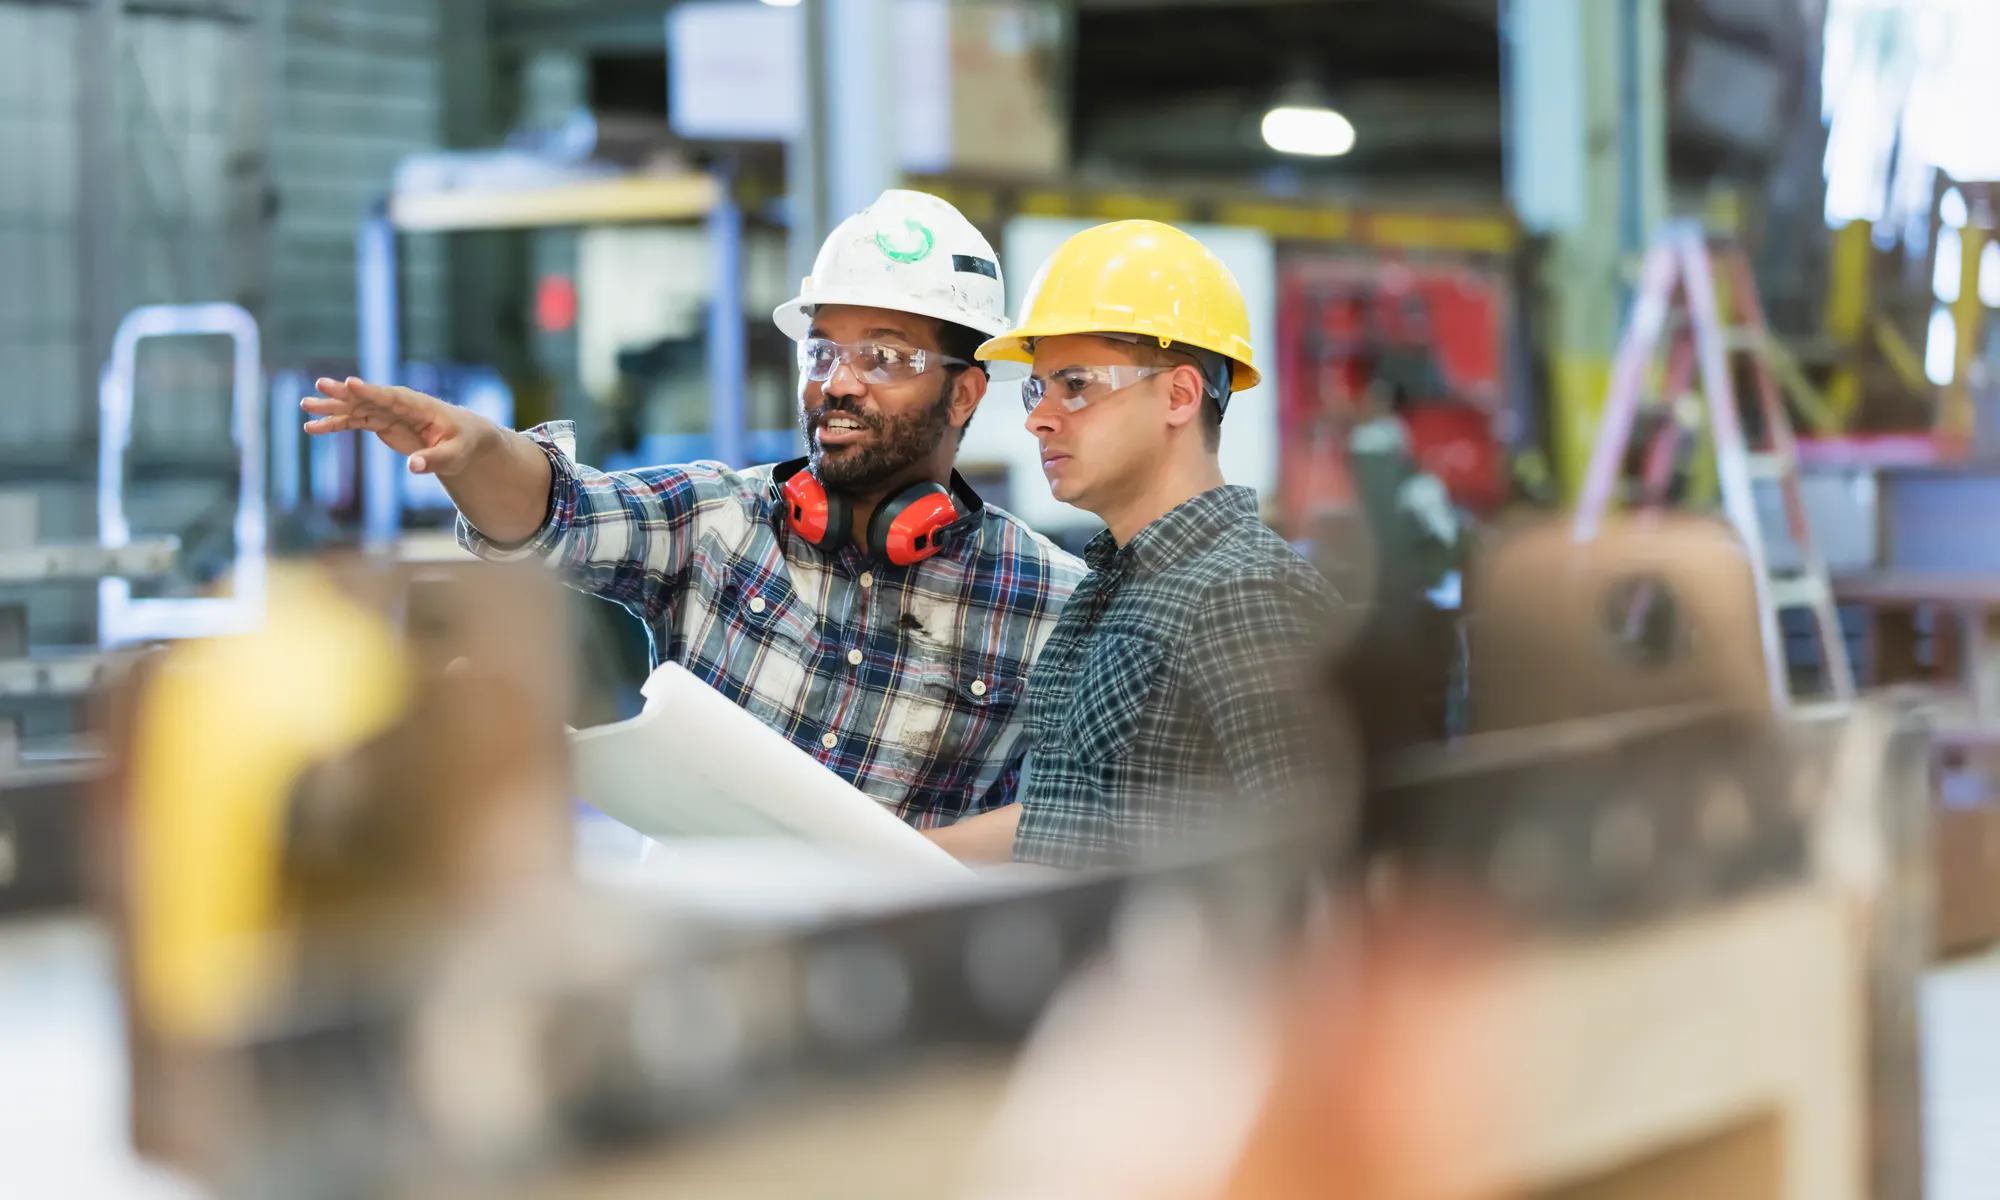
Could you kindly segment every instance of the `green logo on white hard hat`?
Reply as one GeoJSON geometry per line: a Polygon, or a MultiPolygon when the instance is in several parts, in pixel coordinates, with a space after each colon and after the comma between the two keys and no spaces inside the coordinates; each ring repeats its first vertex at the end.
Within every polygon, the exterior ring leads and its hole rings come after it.
{"type": "Polygon", "coordinates": [[[889,231],[877,231],[874,241],[877,247],[886,257],[898,263],[911,264],[921,261],[929,256],[934,249],[935,241],[932,231],[914,218],[903,221],[904,230],[910,235],[910,240],[899,246],[891,238],[889,231]]]}

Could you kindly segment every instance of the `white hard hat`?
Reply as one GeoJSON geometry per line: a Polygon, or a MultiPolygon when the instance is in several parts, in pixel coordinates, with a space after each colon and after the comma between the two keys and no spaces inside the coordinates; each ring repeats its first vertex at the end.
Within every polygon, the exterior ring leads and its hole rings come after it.
{"type": "Polygon", "coordinates": [[[807,337],[816,306],[833,304],[871,307],[926,316],[970,328],[989,338],[1007,329],[1004,286],[997,256],[988,241],[955,207],[937,196],[909,190],[888,190],[865,209],[840,224],[822,246],[810,276],[803,281],[799,295],[778,308],[773,315],[779,329],[796,342],[807,337]]]}

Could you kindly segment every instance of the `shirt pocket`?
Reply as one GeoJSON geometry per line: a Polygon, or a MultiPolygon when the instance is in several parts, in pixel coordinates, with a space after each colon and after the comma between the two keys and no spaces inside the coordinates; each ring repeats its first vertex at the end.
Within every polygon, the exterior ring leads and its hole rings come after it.
{"type": "Polygon", "coordinates": [[[765,723],[785,732],[807,707],[816,623],[814,615],[784,580],[768,578],[756,583],[738,577],[729,579],[713,594],[707,631],[693,644],[688,668],[765,723]]]}
{"type": "Polygon", "coordinates": [[[955,759],[979,753],[1014,712],[1024,688],[1024,680],[966,658],[943,652],[918,652],[904,671],[904,683],[890,699],[884,727],[884,740],[911,758],[931,760],[955,759]]]}
{"type": "Polygon", "coordinates": [[[1154,693],[1164,655],[1156,639],[1132,633],[1100,636],[1084,658],[1070,694],[1067,714],[1060,717],[1064,744],[1071,755],[1081,762],[1098,763],[1122,760],[1133,751],[1154,693]]]}

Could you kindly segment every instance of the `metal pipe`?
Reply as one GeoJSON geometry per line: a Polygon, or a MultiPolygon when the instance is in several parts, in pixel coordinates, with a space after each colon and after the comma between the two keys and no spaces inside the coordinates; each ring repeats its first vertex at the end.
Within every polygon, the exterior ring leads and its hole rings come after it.
{"type": "MultiPolygon", "coordinates": [[[[385,201],[377,203],[358,231],[356,242],[359,367],[362,377],[375,384],[391,387],[399,378],[399,311],[397,235],[385,201]]],[[[378,438],[361,437],[362,462],[362,543],[370,551],[388,551],[397,537],[401,516],[401,458],[378,438]]]]}
{"type": "Polygon", "coordinates": [[[746,425],[747,339],[743,273],[743,214],[734,194],[733,171],[719,169],[719,194],[707,220],[708,241],[714,257],[714,285],[712,289],[706,343],[712,452],[716,458],[733,467],[745,466],[746,425]]]}

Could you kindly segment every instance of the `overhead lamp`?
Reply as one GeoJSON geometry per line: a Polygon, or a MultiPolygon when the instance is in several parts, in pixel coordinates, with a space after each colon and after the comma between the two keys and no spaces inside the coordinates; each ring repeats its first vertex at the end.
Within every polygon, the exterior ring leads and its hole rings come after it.
{"type": "Polygon", "coordinates": [[[1351,122],[1332,108],[1283,105],[1273,108],[1264,116],[1261,128],[1263,138],[1269,147],[1281,153],[1298,156],[1330,158],[1345,155],[1353,149],[1357,134],[1351,122]]]}
{"type": "Polygon", "coordinates": [[[1284,154],[1303,157],[1331,158],[1348,154],[1356,145],[1356,130],[1350,121],[1331,106],[1323,90],[1308,79],[1288,86],[1263,118],[1261,128],[1263,139],[1271,149],[1284,154]]]}
{"type": "Polygon", "coordinates": [[[771,7],[784,8],[798,7],[802,0],[761,0],[764,4],[771,7]]]}

